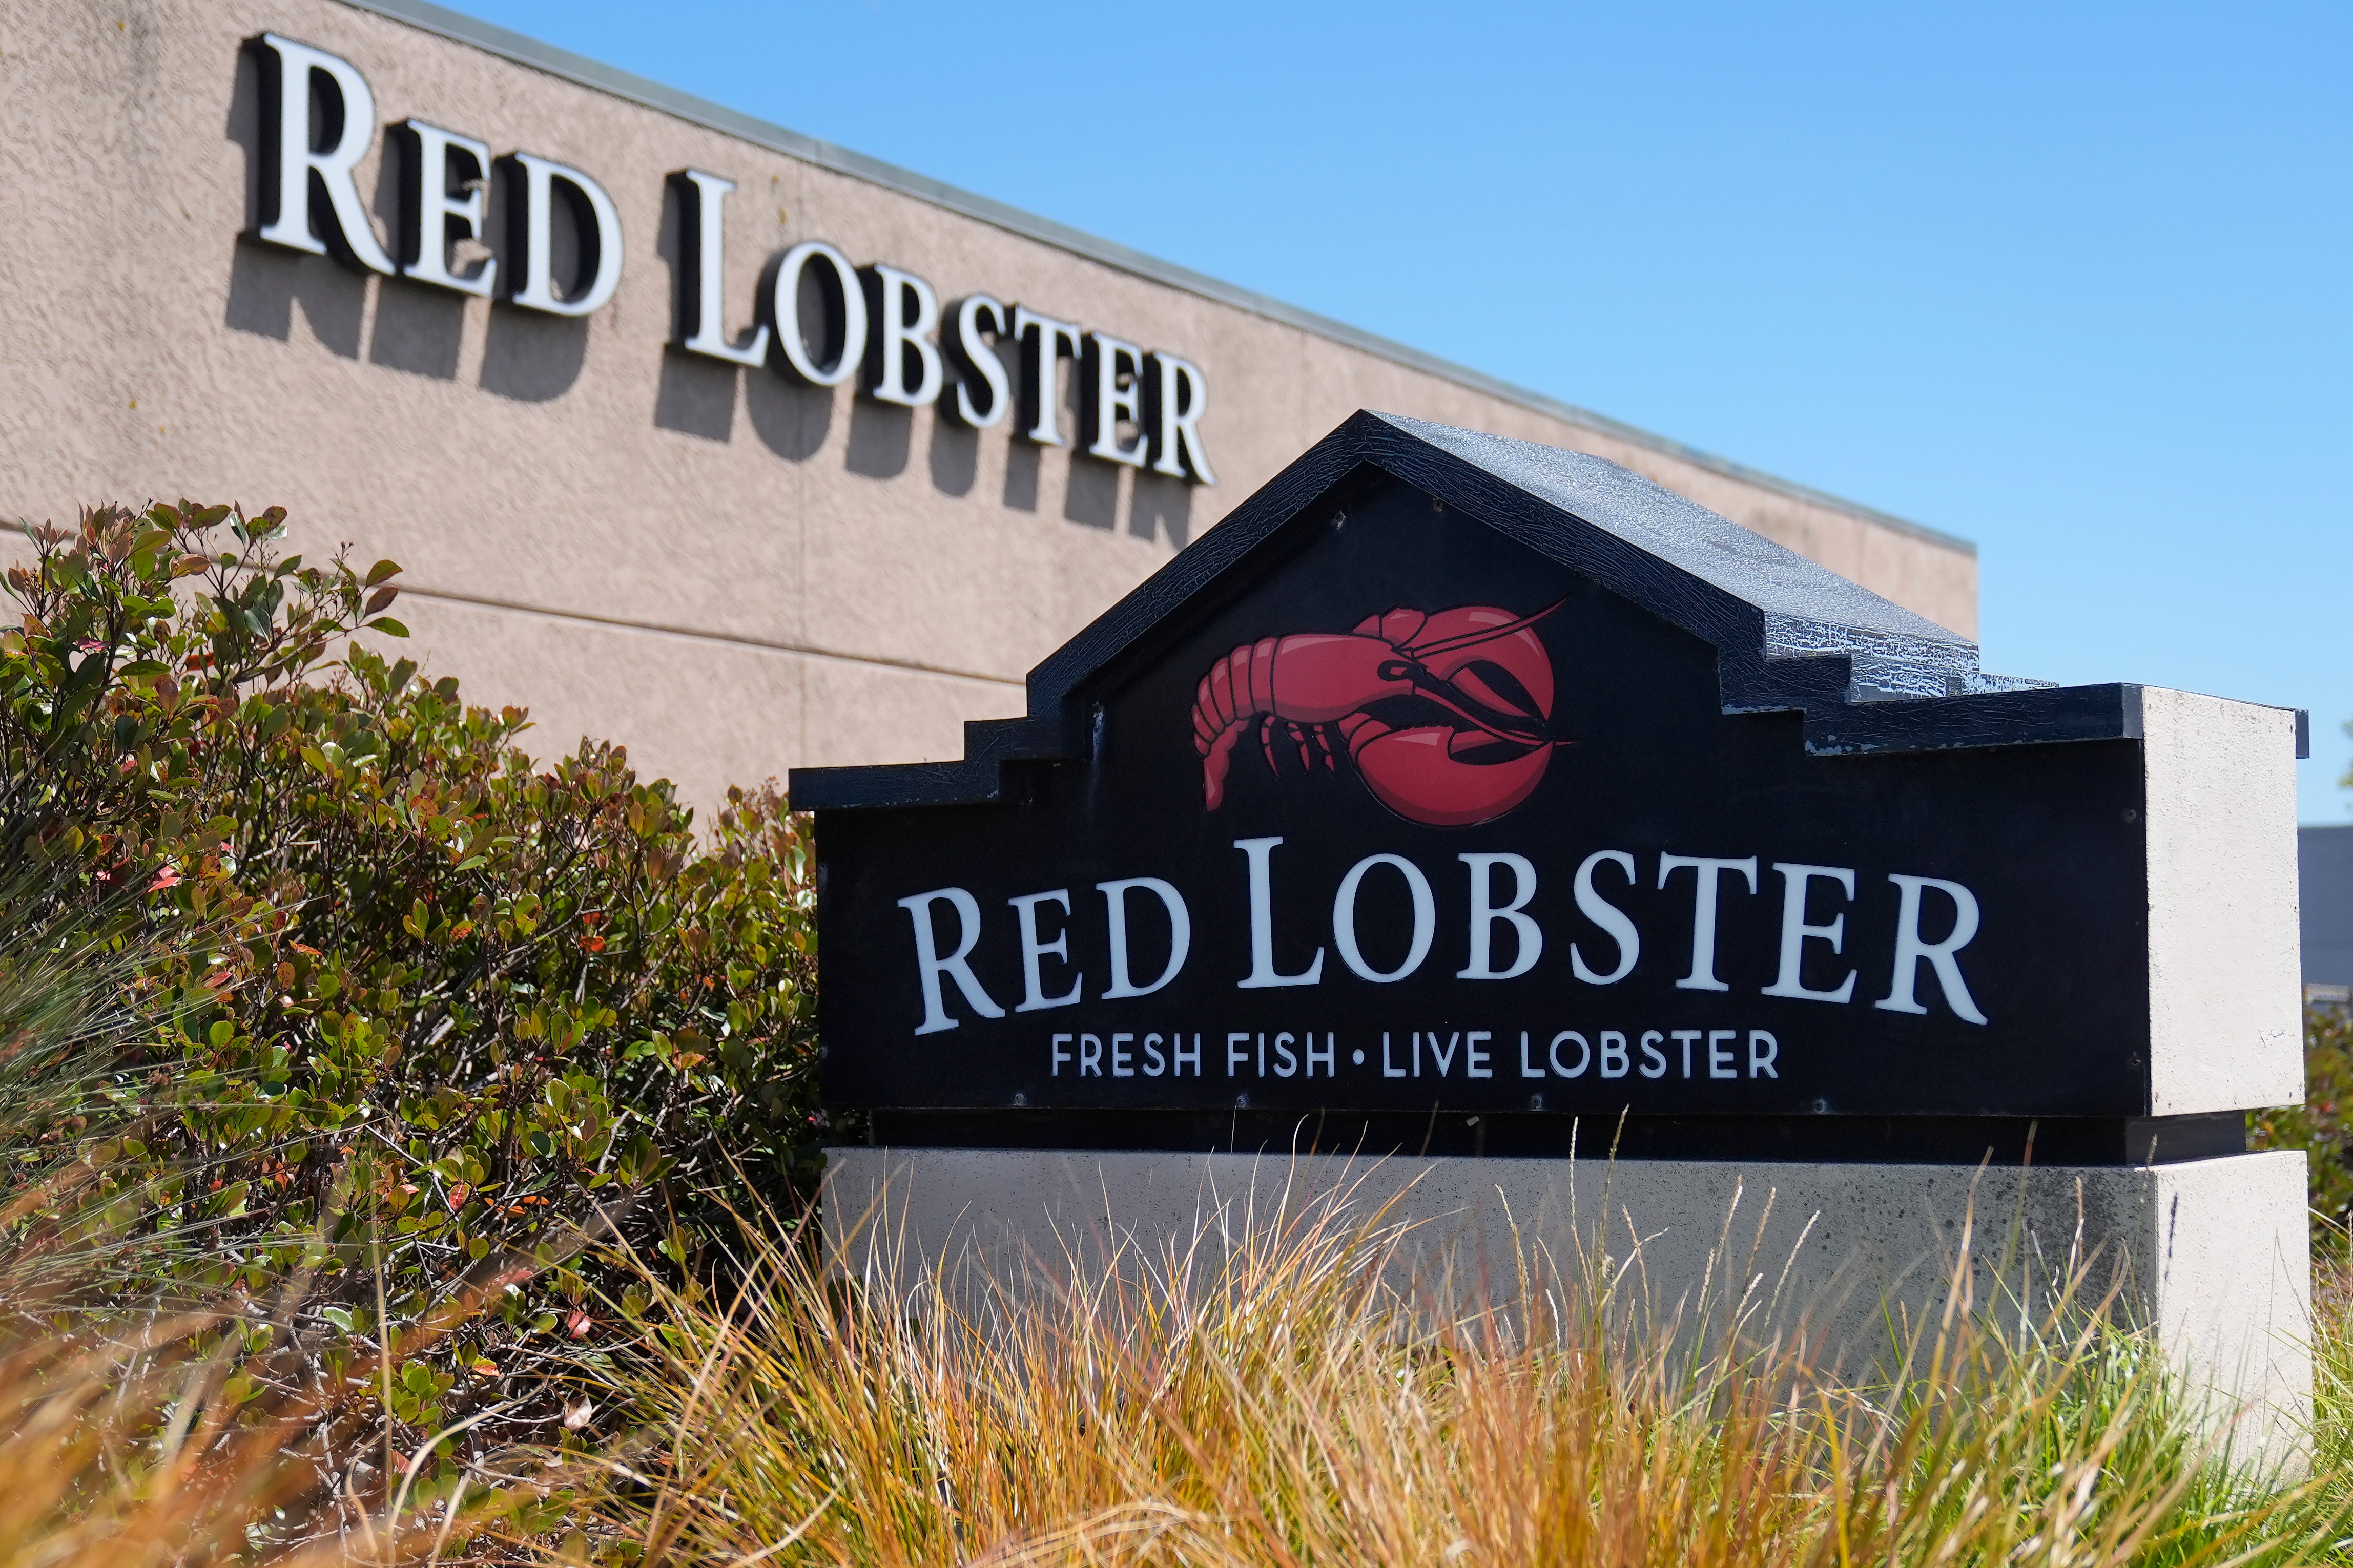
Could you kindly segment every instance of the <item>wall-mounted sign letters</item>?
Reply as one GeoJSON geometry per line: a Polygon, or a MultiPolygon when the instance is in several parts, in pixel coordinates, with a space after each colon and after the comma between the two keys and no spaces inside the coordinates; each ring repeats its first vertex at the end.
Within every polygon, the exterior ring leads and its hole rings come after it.
{"type": "MultiPolygon", "coordinates": [[[[1077,360],[1077,450],[1092,458],[1204,485],[1216,483],[1199,426],[1208,398],[1207,375],[1196,363],[974,291],[944,306],[928,280],[882,261],[859,267],[835,245],[812,238],[770,258],[751,302],[754,325],[731,336],[727,324],[723,201],[734,183],[717,174],[689,168],[670,175],[681,217],[675,344],[681,352],[776,372],[821,388],[854,380],[866,396],[908,408],[930,406],[974,428],[991,428],[1017,412],[1016,434],[1040,446],[1071,447],[1059,407],[1060,361],[1077,360]]],[[[411,116],[389,127],[399,219],[389,250],[372,225],[355,172],[375,143],[376,103],[364,75],[348,60],[271,32],[248,41],[260,73],[262,129],[254,238],[379,273],[557,316],[586,316],[611,300],[624,275],[626,247],[617,207],[607,189],[586,172],[520,149],[494,157],[487,142],[411,116]],[[491,233],[491,188],[503,193],[502,236],[491,233]]]]}
{"type": "MultiPolygon", "coordinates": [[[[972,727],[965,763],[796,772],[793,799],[818,813],[826,1099],[837,1108],[962,1112],[972,1136],[1017,1140],[1023,1114],[1083,1112],[1096,1137],[1169,1113],[1366,1112],[1609,1118],[2143,1118],[2226,1111],[2295,1067],[2294,973],[2247,1016],[2284,1013],[2283,1039],[2239,1041],[2261,1085],[2189,1089],[2177,1018],[2193,983],[2153,971],[2152,952],[2230,916],[2165,847],[2181,829],[2137,687],[2061,689],[1981,674],[1974,646],[1601,459],[1361,414],[1031,674],[1029,718],[972,727]]],[[[2244,716],[2284,777],[2298,721],[2284,711],[2217,704],[2244,716]]]]}

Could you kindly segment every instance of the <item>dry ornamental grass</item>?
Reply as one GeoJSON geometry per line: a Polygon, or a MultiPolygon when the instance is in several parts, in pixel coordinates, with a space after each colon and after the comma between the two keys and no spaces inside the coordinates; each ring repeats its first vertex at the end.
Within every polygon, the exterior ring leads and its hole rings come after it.
{"type": "Polygon", "coordinates": [[[753,1231],[744,1285],[725,1305],[664,1300],[655,1357],[631,1381],[641,1425],[634,1447],[616,1447],[599,1525],[574,1543],[617,1561],[657,1563],[1397,1564],[2204,1564],[2320,1562],[2348,1551],[2338,1415],[2345,1362],[2341,1295],[2322,1326],[2323,1412],[2314,1479],[2295,1483],[2253,1470],[2228,1425],[2197,1422],[2158,1357],[2093,1294],[2096,1259],[2042,1295],[2033,1315],[1974,1300],[1959,1258],[1944,1311],[1897,1333],[1906,1354],[1892,1381],[1844,1382],[1810,1363],[1801,1311],[1777,1335],[1764,1291],[1663,1307],[1640,1300],[1640,1251],[1558,1266],[1533,1252],[1507,1262],[1511,1288],[1468,1310],[1436,1305],[1483,1295],[1460,1282],[1411,1278],[1412,1233],[1335,1200],[1276,1224],[1204,1228],[1184,1249],[1037,1268],[1009,1289],[953,1266],[901,1287],[898,1268],[856,1282],[823,1278],[795,1238],[753,1231]]]}
{"type": "Polygon", "coordinates": [[[631,1354],[580,1372],[580,1454],[505,1453],[470,1463],[459,1489],[421,1489],[325,1390],[270,1392],[263,1376],[282,1301],[150,1321],[135,1334],[76,1327],[53,1264],[7,1277],[16,1330],[0,1350],[0,1565],[600,1561],[617,1563],[1493,1564],[2211,1564],[2353,1561],[2344,1434],[2348,1313],[2343,1290],[2322,1292],[2313,1479],[2292,1482],[2229,1460],[2230,1427],[2199,1424],[2144,1338],[2108,1320],[2087,1268],[2046,1292],[2031,1319],[1977,1299],[1961,1267],[1946,1310],[1904,1331],[1909,1360],[1890,1382],[1844,1382],[1811,1363],[1802,1312],[1775,1317],[1766,1287],[1662,1307],[1641,1299],[1640,1250],[1560,1267],[1531,1249],[1492,1292],[1433,1275],[1413,1231],[1335,1198],[1278,1221],[1228,1215],[1178,1250],[1043,1263],[1008,1287],[967,1266],[843,1279],[814,1261],[802,1234],[749,1226],[732,1293],[670,1289],[647,1268],[631,1354]]]}

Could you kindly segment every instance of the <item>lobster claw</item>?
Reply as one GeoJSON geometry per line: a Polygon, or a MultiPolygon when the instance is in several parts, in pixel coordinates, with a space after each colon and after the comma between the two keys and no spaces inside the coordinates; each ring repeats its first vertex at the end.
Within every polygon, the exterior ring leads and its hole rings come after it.
{"type": "Polygon", "coordinates": [[[1442,726],[1392,730],[1368,718],[1351,739],[1351,749],[1366,785],[1381,804],[1406,819],[1435,826],[1463,826],[1492,820],[1522,805],[1542,782],[1553,747],[1545,744],[1504,761],[1470,766],[1456,757],[1455,747],[1464,732],[1442,726]]]}

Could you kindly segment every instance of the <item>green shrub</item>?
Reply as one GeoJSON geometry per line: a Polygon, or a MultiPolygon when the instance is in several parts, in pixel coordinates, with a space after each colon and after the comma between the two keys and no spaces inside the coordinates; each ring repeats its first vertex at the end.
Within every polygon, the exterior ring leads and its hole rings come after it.
{"type": "Polygon", "coordinates": [[[2347,1225],[2353,1217],[2353,1019],[2342,1008],[2322,1007],[2306,1010],[2305,1039],[2305,1099],[2299,1106],[2257,1111],[2251,1117],[2252,1148],[2302,1149],[2307,1153],[2313,1246],[2318,1255],[2339,1258],[2346,1252],[2347,1225]]]}
{"type": "Polygon", "coordinates": [[[807,840],[776,793],[735,794],[706,844],[667,782],[638,779],[620,747],[591,742],[543,770],[517,747],[525,712],[466,706],[454,679],[427,682],[352,637],[406,635],[388,616],[398,568],[276,557],[285,514],[185,504],[87,512],[76,530],[34,531],[34,560],[6,575],[23,623],[0,637],[0,763],[15,791],[5,847],[143,907],[146,933],[132,984],[153,1026],[109,1085],[120,1119],[82,1152],[119,1190],[150,1196],[153,1230],[202,1243],[138,1257],[184,1259],[191,1289],[308,1279],[304,1320],[314,1373],[346,1363],[375,1333],[379,1279],[394,1322],[418,1323],[451,1295],[489,1290],[499,1308],[390,1386],[396,1416],[420,1433],[498,1394],[546,1412],[549,1394],[512,1380],[548,1351],[610,1342],[588,1281],[564,1261],[572,1240],[609,1223],[681,1266],[721,1204],[740,1204],[739,1168],[773,1201],[807,1184],[818,1164],[812,1109],[813,897],[807,840]]]}

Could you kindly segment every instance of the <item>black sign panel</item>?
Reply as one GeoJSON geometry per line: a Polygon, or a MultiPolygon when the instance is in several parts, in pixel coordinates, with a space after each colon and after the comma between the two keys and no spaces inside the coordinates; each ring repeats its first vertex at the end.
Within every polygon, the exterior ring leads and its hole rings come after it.
{"type": "Polygon", "coordinates": [[[2148,1110],[2142,764],[2127,688],[2061,692],[1979,676],[1970,646],[1598,460],[1480,440],[1361,416],[1032,678],[1032,719],[978,732],[965,764],[800,773],[795,797],[818,807],[825,1097],[835,1107],[1144,1110],[1224,1108],[1615,1115],[2132,1117],[2148,1110]]]}

